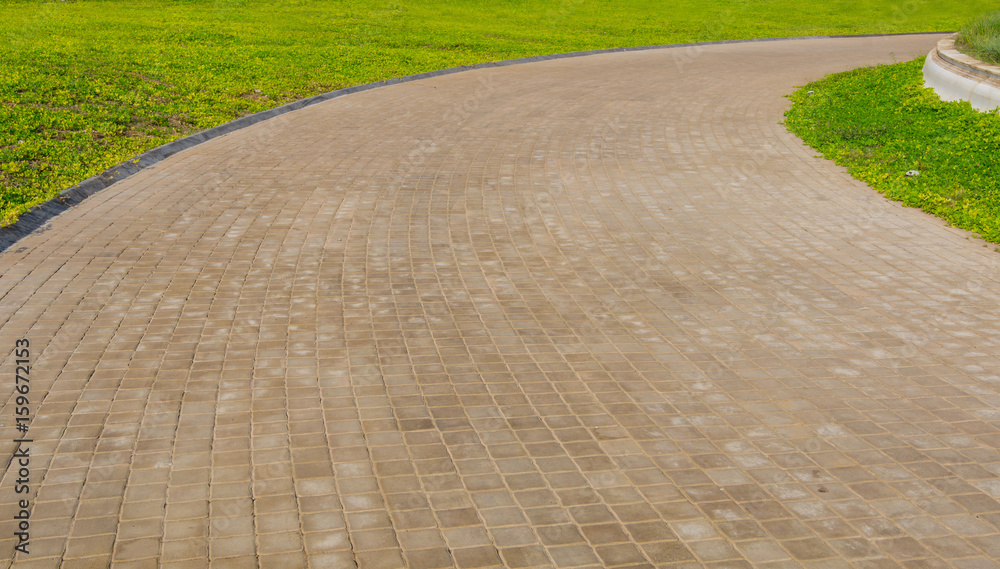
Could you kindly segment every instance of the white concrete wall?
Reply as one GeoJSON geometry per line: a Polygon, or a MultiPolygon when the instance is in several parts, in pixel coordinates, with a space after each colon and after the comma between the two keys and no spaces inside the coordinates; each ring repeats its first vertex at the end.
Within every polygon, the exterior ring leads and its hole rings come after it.
{"type": "Polygon", "coordinates": [[[928,55],[923,71],[925,86],[933,88],[944,101],[967,100],[973,107],[981,111],[990,111],[1000,107],[1000,68],[983,63],[954,49],[953,39],[949,38],[941,41],[935,49],[928,55]]]}

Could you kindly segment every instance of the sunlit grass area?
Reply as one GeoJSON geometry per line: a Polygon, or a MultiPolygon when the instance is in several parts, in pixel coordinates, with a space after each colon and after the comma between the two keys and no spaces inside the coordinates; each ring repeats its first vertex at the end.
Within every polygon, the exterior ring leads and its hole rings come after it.
{"type": "Polygon", "coordinates": [[[32,205],[57,195],[59,191],[158,145],[257,111],[337,88],[448,67],[543,54],[605,48],[744,38],[954,30],[977,14],[995,6],[994,0],[955,0],[891,2],[876,0],[831,0],[824,2],[797,0],[495,0],[415,0],[407,2],[360,0],[238,1],[0,1],[0,224],[9,224],[32,205]]]}

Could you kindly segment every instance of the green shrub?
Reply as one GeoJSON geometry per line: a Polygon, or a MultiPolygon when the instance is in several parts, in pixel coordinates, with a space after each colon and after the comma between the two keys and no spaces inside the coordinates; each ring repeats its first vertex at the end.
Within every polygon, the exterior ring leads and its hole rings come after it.
{"type": "Polygon", "coordinates": [[[1000,66],[1000,11],[983,15],[962,27],[957,38],[956,45],[959,49],[972,55],[985,62],[1000,66]]]}

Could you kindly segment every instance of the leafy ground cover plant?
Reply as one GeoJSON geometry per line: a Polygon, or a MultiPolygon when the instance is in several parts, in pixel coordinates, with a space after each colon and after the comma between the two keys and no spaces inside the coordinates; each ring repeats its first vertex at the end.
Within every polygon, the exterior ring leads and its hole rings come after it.
{"type": "Polygon", "coordinates": [[[534,55],[592,49],[743,38],[950,30],[994,5],[994,0],[911,0],[892,2],[845,0],[619,0],[501,0],[489,3],[478,0],[181,0],[0,0],[0,225],[9,224],[32,205],[54,197],[59,191],[160,144],[241,116],[333,89],[441,68],[534,55]]]}
{"type": "Polygon", "coordinates": [[[992,243],[1000,243],[1000,114],[978,112],[967,102],[943,102],[933,90],[923,87],[922,69],[924,57],[912,61],[860,69],[832,75],[804,86],[791,95],[792,106],[786,113],[785,126],[810,146],[849,170],[853,176],[890,198],[940,216],[953,225],[975,232],[992,243]]]}

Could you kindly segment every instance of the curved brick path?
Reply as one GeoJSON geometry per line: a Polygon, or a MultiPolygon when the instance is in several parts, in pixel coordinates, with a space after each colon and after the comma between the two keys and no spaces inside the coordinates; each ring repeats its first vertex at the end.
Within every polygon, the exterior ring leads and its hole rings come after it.
{"type": "MultiPolygon", "coordinates": [[[[608,54],[472,71],[345,96],[198,146],[99,193],[0,255],[0,348],[28,336],[32,353],[31,552],[16,567],[202,567],[350,568],[537,567],[988,568],[1000,560],[1000,255],[920,212],[889,203],[801,145],[778,124],[793,86],[829,72],[927,53],[937,35],[886,38],[786,41],[608,54]]],[[[0,485],[0,560],[12,553],[15,470],[7,469],[0,485]]],[[[3,368],[2,456],[13,453],[13,357],[3,368]]]]}

